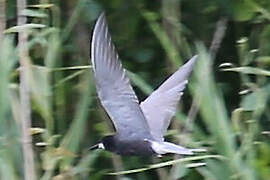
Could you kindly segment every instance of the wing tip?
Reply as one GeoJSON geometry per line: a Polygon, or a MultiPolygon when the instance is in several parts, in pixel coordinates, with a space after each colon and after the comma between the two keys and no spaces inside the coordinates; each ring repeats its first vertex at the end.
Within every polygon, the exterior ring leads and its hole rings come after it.
{"type": "Polygon", "coordinates": [[[196,59],[197,59],[199,55],[197,54],[195,54],[191,59],[195,58],[196,59]]]}
{"type": "MultiPolygon", "coordinates": [[[[188,60],[188,62],[187,62],[182,66],[191,66],[191,70],[192,69],[194,65],[197,61],[198,59],[198,55],[194,55],[193,57],[188,60]]],[[[181,68],[181,67],[180,66],[180,68],[181,68]]]]}
{"type": "Polygon", "coordinates": [[[97,20],[94,27],[92,35],[91,46],[91,61],[94,73],[95,73],[95,56],[94,58],[96,45],[95,42],[97,37],[97,33],[99,32],[102,27],[101,25],[104,24],[106,24],[106,18],[105,13],[106,12],[102,11],[97,19],[97,20]]]}
{"type": "Polygon", "coordinates": [[[92,44],[94,41],[94,39],[96,35],[97,31],[98,30],[102,27],[100,27],[103,23],[106,24],[106,18],[104,10],[103,13],[102,11],[98,18],[95,24],[92,36],[93,37],[92,40],[92,44]]]}
{"type": "Polygon", "coordinates": [[[96,23],[97,25],[99,21],[103,21],[106,20],[105,13],[106,12],[102,11],[99,16],[96,23]]]}
{"type": "Polygon", "coordinates": [[[193,57],[188,60],[185,64],[179,67],[178,71],[176,71],[176,73],[181,74],[182,77],[185,77],[181,80],[187,80],[191,74],[196,63],[199,58],[198,58],[199,56],[198,55],[194,55],[193,57]]]}

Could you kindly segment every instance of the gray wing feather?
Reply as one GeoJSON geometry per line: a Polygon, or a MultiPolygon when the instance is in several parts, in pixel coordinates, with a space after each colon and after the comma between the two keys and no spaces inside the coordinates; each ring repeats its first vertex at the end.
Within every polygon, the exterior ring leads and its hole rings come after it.
{"type": "Polygon", "coordinates": [[[97,92],[101,103],[112,120],[117,131],[118,136],[128,138],[139,138],[138,135],[142,138],[151,138],[151,136],[148,124],[141,109],[139,105],[138,100],[130,84],[129,78],[126,75],[114,46],[112,43],[104,13],[102,13],[98,19],[94,29],[91,47],[91,59],[93,67],[95,77],[97,92]]]}
{"type": "Polygon", "coordinates": [[[156,90],[144,101],[140,105],[143,112],[147,120],[151,133],[156,140],[163,141],[163,137],[166,132],[171,120],[175,113],[177,109],[178,102],[179,102],[184,90],[195,63],[197,59],[197,56],[194,56],[185,64],[181,67],[171,76],[156,90]]]}

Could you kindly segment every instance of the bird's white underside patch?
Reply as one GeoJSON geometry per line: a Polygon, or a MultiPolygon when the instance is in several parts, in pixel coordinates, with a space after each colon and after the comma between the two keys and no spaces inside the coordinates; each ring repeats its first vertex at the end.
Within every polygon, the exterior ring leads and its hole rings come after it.
{"type": "Polygon", "coordinates": [[[99,143],[98,146],[99,149],[105,149],[104,144],[103,143],[99,143]]]}

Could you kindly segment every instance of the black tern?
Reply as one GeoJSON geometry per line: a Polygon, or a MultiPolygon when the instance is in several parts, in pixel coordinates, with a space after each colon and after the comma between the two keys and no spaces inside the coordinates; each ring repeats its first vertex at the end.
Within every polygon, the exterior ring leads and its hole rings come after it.
{"type": "Polygon", "coordinates": [[[191,155],[195,152],[203,151],[203,149],[190,149],[168,142],[164,141],[164,135],[169,125],[172,118],[176,112],[178,103],[182,95],[194,65],[197,60],[197,56],[192,57],[189,61],[180,68],[171,76],[143,102],[139,103],[138,99],[130,84],[130,81],[121,63],[117,52],[109,34],[107,22],[103,12],[99,17],[95,25],[92,38],[91,49],[91,58],[98,96],[102,105],[105,109],[112,121],[116,130],[116,135],[106,136],[97,144],[89,148],[92,149],[104,149],[122,155],[133,155],[146,156],[153,155],[160,156],[167,153],[171,153],[185,155],[191,155]]]}

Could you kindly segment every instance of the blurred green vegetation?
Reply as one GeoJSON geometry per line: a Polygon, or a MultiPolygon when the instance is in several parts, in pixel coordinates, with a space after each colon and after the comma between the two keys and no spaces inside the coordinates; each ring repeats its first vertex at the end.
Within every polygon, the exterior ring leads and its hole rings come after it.
{"type": "Polygon", "coordinates": [[[21,132],[20,107],[24,102],[20,102],[19,91],[19,70],[17,40],[17,31],[26,31],[29,35],[27,43],[31,60],[31,76],[30,80],[32,116],[32,134],[35,159],[35,169],[39,179],[45,180],[50,179],[58,180],[65,179],[129,179],[185,179],[190,180],[201,179],[214,180],[237,179],[247,180],[262,179],[270,179],[270,110],[269,106],[270,84],[270,0],[210,0],[206,1],[188,0],[163,0],[157,1],[135,0],[126,1],[122,0],[71,0],[67,1],[29,0],[27,9],[22,12],[27,18],[27,25],[17,26],[16,0],[5,0],[0,4],[5,11],[0,12],[0,26],[6,26],[0,39],[0,179],[23,179],[23,160],[21,132]],[[141,101],[146,97],[172,73],[192,55],[199,54],[199,60],[171,127],[166,138],[189,147],[206,147],[209,152],[192,157],[181,157],[169,155],[160,159],[129,157],[121,157],[107,152],[97,151],[87,151],[88,147],[96,143],[103,136],[114,132],[112,124],[98,101],[93,80],[89,57],[91,34],[96,19],[102,11],[106,12],[111,34],[125,68],[129,70],[129,76],[141,101]]]}

